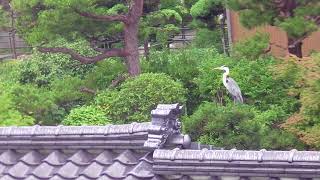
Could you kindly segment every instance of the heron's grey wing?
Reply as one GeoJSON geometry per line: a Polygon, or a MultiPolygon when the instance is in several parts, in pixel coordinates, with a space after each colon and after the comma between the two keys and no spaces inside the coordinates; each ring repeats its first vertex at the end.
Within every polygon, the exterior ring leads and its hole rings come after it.
{"type": "Polygon", "coordinates": [[[230,77],[228,77],[227,80],[226,85],[227,83],[227,87],[226,87],[230,94],[238,100],[238,101],[243,102],[243,100],[240,88],[236,82],[235,80],[230,77]]]}

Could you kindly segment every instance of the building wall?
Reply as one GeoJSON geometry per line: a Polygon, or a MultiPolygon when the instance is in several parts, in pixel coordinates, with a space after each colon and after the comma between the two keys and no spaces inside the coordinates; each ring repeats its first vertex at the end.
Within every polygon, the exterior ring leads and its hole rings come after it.
{"type": "MultiPolygon", "coordinates": [[[[4,31],[0,31],[0,49],[8,49],[12,48],[10,46],[10,37],[9,33],[4,31]]],[[[24,48],[28,47],[24,42],[22,39],[17,36],[16,37],[16,48],[24,48]]]]}
{"type": "MultiPolygon", "coordinates": [[[[272,26],[265,26],[251,29],[251,30],[244,28],[240,23],[238,14],[234,12],[231,12],[230,15],[231,32],[232,38],[232,42],[234,43],[238,41],[249,37],[253,35],[257,32],[267,32],[270,36],[271,51],[273,55],[280,57],[283,57],[287,55],[287,36],[285,32],[279,28],[272,26]]],[[[317,31],[312,34],[307,38],[303,41],[303,56],[309,56],[312,51],[320,51],[320,31],[317,31]]]]}

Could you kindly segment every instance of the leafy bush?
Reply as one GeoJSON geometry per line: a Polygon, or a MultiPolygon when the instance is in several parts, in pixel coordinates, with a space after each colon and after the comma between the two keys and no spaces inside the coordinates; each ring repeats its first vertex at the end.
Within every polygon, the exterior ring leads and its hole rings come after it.
{"type": "Polygon", "coordinates": [[[10,93],[8,91],[8,87],[0,82],[0,126],[20,126],[33,125],[34,123],[34,119],[31,117],[27,115],[24,115],[17,110],[15,106],[15,104],[10,93]]]}
{"type": "Polygon", "coordinates": [[[146,121],[150,121],[150,114],[151,110],[155,108],[157,104],[164,103],[179,103],[184,104],[186,99],[185,98],[186,91],[185,90],[180,83],[174,81],[168,76],[164,74],[145,73],[133,79],[129,79],[120,86],[119,90],[108,90],[99,94],[95,100],[97,105],[105,112],[107,117],[115,123],[142,122],[146,121]]]}
{"type": "Polygon", "coordinates": [[[65,113],[63,108],[62,110],[54,101],[54,97],[52,93],[46,89],[42,88],[38,88],[32,85],[17,85],[13,86],[10,93],[11,93],[12,100],[16,109],[24,115],[33,117],[36,121],[34,122],[38,124],[53,125],[59,123],[65,113]]]}
{"type": "Polygon", "coordinates": [[[214,30],[214,31],[204,28],[200,28],[202,29],[198,29],[195,37],[192,42],[192,45],[197,48],[206,48],[215,47],[221,54],[223,51],[223,46],[221,40],[222,35],[221,31],[217,30],[214,30]]]}
{"type": "Polygon", "coordinates": [[[124,74],[126,71],[124,64],[120,61],[116,59],[109,59],[106,61],[102,61],[97,63],[90,73],[85,77],[84,82],[85,86],[90,88],[100,90],[104,90],[108,88],[113,80],[117,78],[120,75],[124,74]]]}
{"type": "MultiPolygon", "coordinates": [[[[21,67],[19,79],[21,83],[25,84],[27,83],[31,83],[35,84],[39,86],[48,86],[52,80],[68,75],[73,76],[78,76],[82,77],[86,75],[86,73],[91,71],[91,70],[94,65],[85,65],[75,60],[71,59],[68,55],[53,53],[45,53],[35,52],[31,57],[25,60],[25,62],[21,63],[21,67]]],[[[74,43],[70,43],[62,39],[60,39],[55,42],[52,42],[52,45],[59,47],[68,47],[77,50],[81,54],[89,56],[93,54],[93,53],[89,46],[85,42],[80,40],[74,43]]]]}
{"type": "MultiPolygon", "coordinates": [[[[298,74],[298,79],[295,83],[294,89],[293,87],[290,93],[291,93],[300,98],[301,108],[286,121],[282,126],[289,131],[294,133],[299,136],[300,136],[301,140],[312,147],[320,148],[320,139],[318,135],[320,124],[320,73],[320,52],[312,56],[301,61],[302,62],[289,61],[290,65],[293,62],[298,67],[294,74],[298,74]]],[[[291,72],[291,77],[294,76],[291,72]]],[[[284,66],[287,70],[287,66],[284,66]]]]}
{"type": "Polygon", "coordinates": [[[231,148],[246,149],[255,149],[259,148],[259,134],[260,128],[258,124],[253,120],[255,114],[251,108],[247,106],[237,106],[227,107],[219,106],[213,103],[203,103],[195,113],[184,121],[185,130],[194,138],[205,144],[210,144],[219,147],[231,148]]]}
{"type": "Polygon", "coordinates": [[[219,53],[213,48],[188,48],[186,49],[182,49],[178,51],[151,51],[150,57],[148,61],[144,60],[142,62],[142,68],[143,72],[161,73],[165,73],[175,80],[177,80],[183,83],[184,87],[188,90],[187,95],[188,95],[187,102],[187,111],[190,115],[194,110],[201,102],[200,95],[198,88],[193,79],[198,76],[200,72],[197,67],[204,61],[209,61],[219,53]]]}
{"type": "Polygon", "coordinates": [[[259,149],[263,148],[272,149],[287,149],[296,148],[301,149],[305,146],[292,134],[273,127],[267,126],[267,122],[263,122],[259,121],[259,116],[261,116],[261,112],[254,109],[254,107],[246,105],[234,105],[222,106],[212,103],[204,102],[193,115],[184,119],[184,129],[193,139],[205,144],[210,144],[219,147],[243,149],[259,149]]]}
{"type": "Polygon", "coordinates": [[[0,82],[4,82],[12,84],[14,84],[18,82],[18,77],[20,69],[19,66],[20,61],[18,60],[9,60],[7,61],[1,61],[0,64],[0,82]]]}
{"type": "Polygon", "coordinates": [[[285,80],[283,77],[275,78],[273,70],[277,62],[272,58],[261,58],[256,61],[249,61],[245,59],[240,59],[234,60],[233,58],[229,58],[222,55],[215,55],[211,60],[203,61],[198,68],[200,72],[195,81],[203,98],[207,100],[214,101],[221,103],[230,101],[230,98],[226,97],[226,91],[222,83],[222,72],[212,69],[226,64],[230,69],[230,76],[236,80],[240,87],[246,103],[251,105],[255,105],[259,110],[266,110],[275,105],[286,106],[286,111],[290,112],[298,110],[298,102],[296,98],[288,95],[289,86],[293,84],[294,79],[290,80],[291,79],[285,80]]]}
{"type": "Polygon", "coordinates": [[[269,36],[266,34],[260,33],[258,33],[252,37],[246,39],[239,42],[234,45],[233,50],[233,55],[237,58],[245,58],[249,60],[256,60],[260,57],[264,55],[265,50],[267,50],[269,46],[269,36]]]}
{"type": "Polygon", "coordinates": [[[82,87],[83,87],[85,83],[78,77],[66,76],[62,76],[61,78],[52,80],[50,85],[48,89],[49,89],[53,96],[55,104],[62,105],[62,106],[71,102],[76,101],[84,101],[86,98],[86,94],[85,94],[80,91],[82,87]]]}
{"type": "Polygon", "coordinates": [[[93,106],[84,106],[82,107],[76,108],[71,110],[70,114],[62,121],[62,124],[67,125],[79,126],[84,125],[105,125],[110,123],[111,121],[107,119],[103,111],[93,106]]]}

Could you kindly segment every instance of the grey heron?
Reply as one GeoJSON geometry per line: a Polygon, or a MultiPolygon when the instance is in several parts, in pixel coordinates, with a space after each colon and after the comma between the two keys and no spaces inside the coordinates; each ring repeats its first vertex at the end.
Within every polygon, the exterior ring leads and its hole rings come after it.
{"type": "Polygon", "coordinates": [[[240,88],[239,87],[235,80],[230,77],[229,76],[229,68],[225,66],[220,66],[222,67],[214,68],[215,69],[224,71],[222,80],[224,85],[228,91],[232,96],[233,99],[236,104],[236,102],[240,103],[243,103],[243,99],[240,88]]]}

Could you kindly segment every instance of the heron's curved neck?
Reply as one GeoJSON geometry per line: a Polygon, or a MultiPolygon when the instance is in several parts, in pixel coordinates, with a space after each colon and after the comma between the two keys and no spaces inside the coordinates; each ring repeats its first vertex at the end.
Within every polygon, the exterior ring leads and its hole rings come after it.
{"type": "Polygon", "coordinates": [[[229,74],[229,69],[225,69],[225,71],[223,75],[223,78],[227,78],[229,74]]]}

